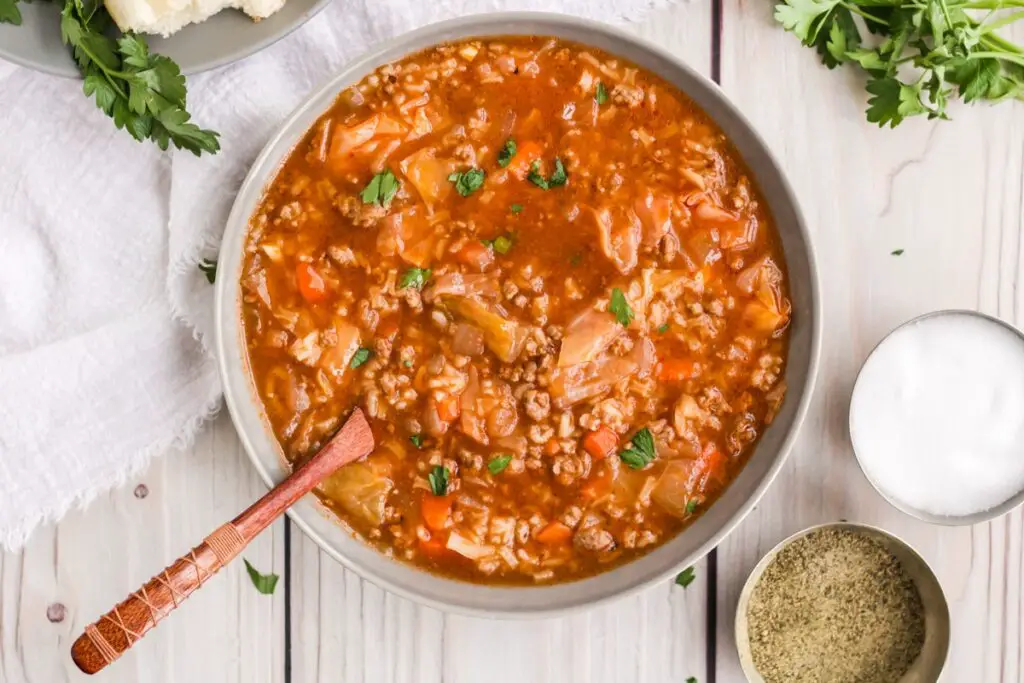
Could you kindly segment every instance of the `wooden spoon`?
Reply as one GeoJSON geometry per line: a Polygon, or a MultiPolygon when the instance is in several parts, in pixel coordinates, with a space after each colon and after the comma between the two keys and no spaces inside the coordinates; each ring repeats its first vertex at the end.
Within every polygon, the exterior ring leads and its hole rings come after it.
{"type": "Polygon", "coordinates": [[[163,571],[85,630],[72,646],[71,655],[77,666],[87,674],[96,673],[114,661],[221,568],[240,553],[248,543],[301,497],[309,492],[323,479],[341,467],[368,455],[375,446],[371,430],[361,410],[355,409],[338,433],[313,457],[255,503],[230,522],[218,528],[188,554],[163,571]]]}

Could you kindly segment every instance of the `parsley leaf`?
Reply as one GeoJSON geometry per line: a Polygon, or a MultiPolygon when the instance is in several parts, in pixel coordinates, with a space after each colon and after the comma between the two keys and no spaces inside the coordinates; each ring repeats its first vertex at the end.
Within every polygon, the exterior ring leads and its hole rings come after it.
{"type": "Polygon", "coordinates": [[[540,172],[540,160],[535,160],[531,165],[527,178],[534,184],[544,190],[548,190],[550,186],[547,181],[540,172]]]}
{"type": "Polygon", "coordinates": [[[432,269],[423,269],[414,267],[406,270],[400,281],[399,289],[411,288],[421,290],[432,275],[432,269]]]}
{"type": "Polygon", "coordinates": [[[656,458],[656,449],[654,439],[649,429],[645,427],[636,433],[631,440],[631,446],[620,453],[620,457],[631,469],[642,469],[656,458]]]}
{"type": "Polygon", "coordinates": [[[511,162],[517,151],[517,146],[514,138],[509,138],[504,144],[498,154],[497,160],[500,167],[503,168],[507,167],[511,162]]]}
{"type": "Polygon", "coordinates": [[[553,187],[564,186],[567,182],[568,178],[566,170],[561,159],[556,157],[554,161],[554,170],[549,178],[545,179],[540,172],[540,160],[535,160],[531,166],[527,177],[532,183],[543,190],[547,190],[553,187]]]}
{"type": "MultiPolygon", "coordinates": [[[[192,122],[186,108],[187,91],[184,77],[176,63],[166,57],[150,53],[146,41],[140,36],[130,33],[115,39],[105,33],[112,22],[106,10],[97,2],[85,0],[65,0],[61,15],[60,27],[62,41],[69,47],[83,77],[83,92],[94,99],[98,108],[112,118],[116,127],[125,130],[137,140],[150,140],[164,151],[171,145],[198,155],[219,152],[218,133],[200,128],[192,122]]],[[[8,20],[12,19],[14,6],[11,0],[0,0],[0,13],[8,20]]]]}
{"type": "Polygon", "coordinates": [[[675,580],[676,584],[684,588],[688,587],[695,579],[695,571],[692,566],[686,568],[678,574],[675,580]]]}
{"type": "Polygon", "coordinates": [[[627,327],[631,324],[634,319],[635,315],[623,293],[619,288],[613,288],[611,292],[609,310],[615,316],[617,320],[622,326],[627,327]]]}
{"type": "Polygon", "coordinates": [[[354,354],[350,362],[350,369],[357,369],[368,361],[372,354],[371,350],[361,346],[354,354]]]}
{"type": "Polygon", "coordinates": [[[896,249],[891,252],[891,255],[895,256],[899,256],[903,254],[904,253],[904,249],[900,248],[901,249],[896,249]]]}
{"type": "Polygon", "coordinates": [[[685,512],[688,514],[693,514],[696,510],[699,504],[696,499],[689,499],[685,506],[685,512]]]}
{"type": "Polygon", "coordinates": [[[423,436],[420,434],[414,434],[409,437],[410,442],[418,449],[422,449],[423,445],[423,436]]]}
{"type": "Polygon", "coordinates": [[[600,80],[597,84],[595,96],[595,101],[599,106],[604,104],[608,101],[609,97],[606,87],[600,80]]]}
{"type": "Polygon", "coordinates": [[[487,466],[492,475],[496,475],[505,470],[512,460],[512,454],[504,454],[491,459],[487,466]]]}
{"type": "Polygon", "coordinates": [[[449,473],[447,467],[443,466],[437,465],[428,473],[428,480],[432,493],[436,496],[443,496],[447,494],[449,483],[449,473]]]}
{"type": "Polygon", "coordinates": [[[18,0],[0,0],[0,23],[7,23],[15,25],[21,25],[22,21],[22,17],[18,5],[18,0]]]}
{"type": "Polygon", "coordinates": [[[510,211],[514,214],[518,214],[522,212],[524,208],[522,204],[515,203],[510,206],[510,211]]]}
{"type": "Polygon", "coordinates": [[[698,681],[696,677],[691,677],[687,678],[685,683],[698,683],[698,681]]]}
{"type": "Polygon", "coordinates": [[[660,334],[664,334],[667,333],[670,328],[669,322],[668,324],[667,322],[657,328],[657,332],[660,334]]]}
{"type": "Polygon", "coordinates": [[[387,208],[390,204],[401,185],[390,169],[385,169],[383,172],[376,174],[360,193],[360,196],[364,204],[375,204],[387,208]]]}
{"type": "Polygon", "coordinates": [[[251,581],[260,594],[269,595],[274,593],[279,577],[277,574],[263,574],[254,568],[247,559],[243,558],[245,568],[251,581]]]}
{"type": "Polygon", "coordinates": [[[197,265],[198,269],[203,273],[210,284],[214,284],[216,278],[217,266],[217,262],[218,261],[204,258],[197,265]]]}
{"type": "Polygon", "coordinates": [[[554,163],[554,170],[548,181],[549,185],[552,187],[565,185],[567,182],[567,173],[560,158],[555,158],[554,163]]]}
{"type": "Polygon", "coordinates": [[[848,62],[867,74],[868,109],[865,116],[872,122],[892,128],[911,116],[946,119],[949,100],[957,94],[966,103],[1024,98],[1024,49],[999,35],[997,31],[1024,18],[1024,11],[994,15],[1003,3],[971,3],[949,0],[784,0],[775,7],[775,19],[788,31],[794,33],[806,46],[816,48],[824,64],[832,68],[848,62]],[[858,14],[869,32],[880,37],[874,46],[864,48],[860,29],[853,16],[858,14]],[[968,10],[991,9],[988,15],[978,16],[968,10]]]}
{"type": "Polygon", "coordinates": [[[485,172],[480,169],[474,168],[463,172],[456,172],[449,175],[448,180],[454,183],[456,189],[461,196],[466,197],[470,195],[482,186],[485,178],[485,172]]]}

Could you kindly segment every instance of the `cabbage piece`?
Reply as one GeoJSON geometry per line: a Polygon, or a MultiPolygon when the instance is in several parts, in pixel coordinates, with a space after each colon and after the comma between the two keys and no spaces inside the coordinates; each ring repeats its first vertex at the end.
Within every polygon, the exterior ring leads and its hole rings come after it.
{"type": "Polygon", "coordinates": [[[378,164],[397,147],[406,132],[406,126],[401,122],[384,114],[374,114],[365,120],[352,126],[335,128],[332,135],[327,156],[328,163],[337,170],[348,170],[357,163],[375,156],[378,164]]]}
{"type": "Polygon", "coordinates": [[[387,498],[394,486],[393,481],[387,475],[386,463],[374,462],[372,454],[366,461],[352,463],[340,469],[325,479],[318,487],[325,497],[336,504],[343,510],[357,519],[378,528],[383,522],[387,498]]]}
{"type": "Polygon", "coordinates": [[[446,199],[454,186],[447,178],[457,169],[454,160],[436,158],[436,151],[432,148],[422,148],[400,162],[400,169],[427,205],[431,206],[446,199]]]}
{"type": "Polygon", "coordinates": [[[648,374],[654,366],[656,359],[654,345],[649,339],[643,338],[637,342],[628,356],[620,357],[605,355],[594,361],[566,368],[558,367],[552,373],[550,392],[557,407],[563,409],[584,400],[606,393],[617,383],[632,376],[642,377],[648,374]]]}
{"type": "Polygon", "coordinates": [[[651,494],[652,501],[673,516],[682,519],[688,516],[686,509],[687,504],[693,496],[693,492],[700,475],[700,470],[695,460],[675,460],[667,463],[651,494]]]}
{"type": "Polygon", "coordinates": [[[599,241],[602,252],[622,274],[629,274],[637,265],[642,234],[642,227],[636,214],[631,211],[604,209],[589,211],[597,226],[599,241]]]}
{"type": "Polygon", "coordinates": [[[444,296],[443,300],[450,310],[458,316],[472,323],[482,331],[487,348],[505,363],[514,362],[518,356],[530,329],[512,319],[503,316],[495,306],[489,305],[476,298],[453,296],[444,296]]]}
{"type": "Polygon", "coordinates": [[[558,367],[568,367],[593,360],[619,337],[625,330],[611,313],[590,308],[571,321],[565,330],[558,359],[558,367]]]}

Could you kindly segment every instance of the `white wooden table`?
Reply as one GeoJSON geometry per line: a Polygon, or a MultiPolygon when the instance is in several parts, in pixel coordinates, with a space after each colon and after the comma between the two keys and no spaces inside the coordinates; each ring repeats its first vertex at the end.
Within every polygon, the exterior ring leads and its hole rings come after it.
{"type": "MultiPolygon", "coordinates": [[[[849,71],[829,72],[796,39],[773,25],[770,0],[694,0],[691,4],[657,12],[633,30],[684,57],[694,67],[714,77],[770,143],[797,190],[817,245],[825,302],[824,354],[813,406],[788,464],[757,508],[721,546],[696,566],[697,579],[687,590],[668,584],[579,616],[534,622],[500,622],[446,615],[391,595],[345,571],[286,521],[276,523],[244,553],[257,568],[282,575],[274,596],[257,594],[240,564],[229,567],[100,679],[114,683],[679,683],[694,675],[700,683],[742,682],[731,631],[735,604],[744,578],[759,557],[784,536],[809,525],[841,518],[877,524],[911,541],[935,568],[952,606],[952,647],[943,680],[958,683],[1021,683],[1024,671],[1024,513],[972,528],[935,528],[894,512],[875,494],[857,468],[847,437],[847,406],[855,372],[873,345],[897,323],[928,310],[951,307],[975,308],[1024,324],[1024,297],[1018,294],[1024,249],[1024,105],[954,110],[954,123],[907,122],[893,132],[865,123],[863,82],[849,71]]],[[[84,680],[67,653],[82,628],[265,490],[243,453],[226,414],[221,416],[187,453],[169,453],[137,480],[35,536],[24,553],[0,555],[0,683],[51,683],[84,680]]]]}

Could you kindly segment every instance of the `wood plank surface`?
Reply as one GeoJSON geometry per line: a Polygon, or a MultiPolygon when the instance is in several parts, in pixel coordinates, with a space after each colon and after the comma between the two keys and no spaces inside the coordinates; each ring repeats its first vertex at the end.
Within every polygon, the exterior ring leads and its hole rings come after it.
{"type": "MultiPolygon", "coordinates": [[[[1024,677],[1024,512],[972,528],[941,529],[922,524],[889,508],[863,478],[853,458],[846,429],[849,396],[856,370],[874,344],[892,327],[920,312],[949,307],[976,308],[1024,325],[1020,280],[1024,202],[1024,106],[954,109],[954,123],[907,122],[893,132],[865,123],[863,82],[850,71],[827,71],[807,48],[773,24],[769,0],[696,0],[651,16],[631,29],[715,76],[768,142],[793,183],[814,235],[822,278],[826,335],[817,395],[791,460],[754,513],[697,570],[698,579],[686,591],[667,583],[610,606],[561,619],[510,622],[450,616],[398,598],[346,571],[294,528],[277,523],[244,554],[258,569],[282,575],[275,596],[258,595],[239,564],[232,565],[103,675],[104,683],[648,683],[742,683],[731,634],[736,600],[746,575],[760,556],[784,536],[811,524],[840,518],[877,524],[909,540],[935,568],[951,603],[954,634],[944,682],[1021,683],[1024,677]]],[[[243,454],[226,413],[202,434],[192,449],[160,458],[142,477],[38,534],[22,553],[0,555],[0,683],[57,683],[86,680],[69,660],[68,648],[84,626],[266,490],[243,454]],[[148,488],[144,498],[133,495],[139,482],[148,488]]]]}
{"type": "Polygon", "coordinates": [[[953,122],[907,121],[894,130],[881,130],[865,121],[864,81],[851,70],[828,71],[813,52],[773,24],[771,1],[723,0],[721,85],[768,142],[794,186],[814,237],[822,283],[825,319],[822,362],[814,402],[790,461],[753,514],[719,547],[718,681],[742,681],[732,634],[735,605],[745,577],[759,558],[785,536],[813,524],[844,519],[878,525],[912,543],[935,569],[950,602],[952,621],[951,653],[942,680],[987,683],[1020,683],[1024,678],[1022,655],[1022,597],[1024,542],[1022,511],[975,528],[940,528],[920,522],[889,507],[865,480],[856,463],[848,437],[848,403],[858,368],[874,345],[892,328],[917,314],[944,308],[977,309],[1024,324],[1020,298],[1022,213],[1024,202],[1024,106],[954,107],[953,122]]]}
{"type": "MultiPolygon", "coordinates": [[[[24,552],[0,554],[0,683],[57,683],[92,680],[79,672],[69,657],[70,645],[86,626],[266,491],[243,451],[226,412],[204,430],[190,451],[160,457],[140,478],[94,502],[85,512],[74,512],[57,526],[38,531],[24,552]]],[[[280,683],[284,680],[284,590],[267,597],[256,592],[239,559],[221,572],[107,670],[94,679],[109,683],[280,683]]],[[[243,553],[260,571],[282,573],[284,561],[283,520],[266,531],[243,553]]]]}
{"type": "MultiPolygon", "coordinates": [[[[567,618],[526,622],[490,620],[447,615],[388,594],[344,569],[298,531],[292,531],[291,681],[306,683],[484,683],[608,683],[685,681],[690,675],[705,681],[707,670],[707,574],[704,561],[697,566],[698,580],[685,590],[667,583],[633,598],[591,612],[567,618]]],[[[695,68],[709,74],[711,62],[711,5],[702,1],[655,13],[647,22],[629,29],[686,59],[695,68]]]]}

